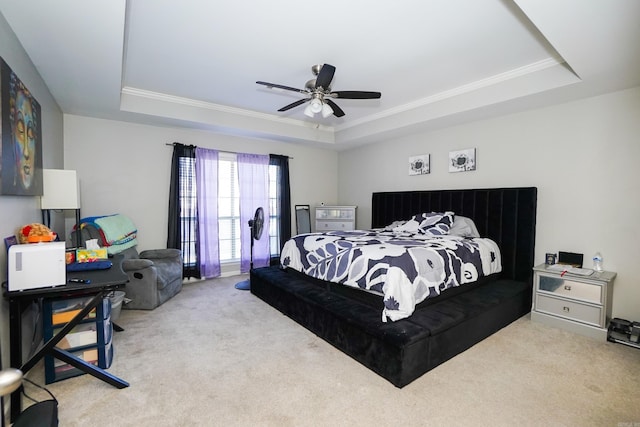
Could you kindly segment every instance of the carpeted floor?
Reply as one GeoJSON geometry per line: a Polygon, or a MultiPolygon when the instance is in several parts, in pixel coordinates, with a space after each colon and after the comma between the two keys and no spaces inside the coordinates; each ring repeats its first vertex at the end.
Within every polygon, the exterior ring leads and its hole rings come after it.
{"type": "MultiPolygon", "coordinates": [[[[640,350],[618,344],[601,342],[532,322],[527,315],[400,390],[247,292],[236,290],[234,284],[245,277],[236,276],[185,285],[181,293],[154,311],[122,310],[118,323],[126,329],[114,336],[115,356],[110,372],[130,382],[130,387],[119,390],[87,375],[47,385],[60,403],[60,426],[353,426],[358,425],[439,426],[587,426],[640,427],[640,350]]],[[[29,378],[43,383],[42,367],[31,372],[29,378]]],[[[42,396],[32,388],[27,388],[33,395],[42,396]]]]}

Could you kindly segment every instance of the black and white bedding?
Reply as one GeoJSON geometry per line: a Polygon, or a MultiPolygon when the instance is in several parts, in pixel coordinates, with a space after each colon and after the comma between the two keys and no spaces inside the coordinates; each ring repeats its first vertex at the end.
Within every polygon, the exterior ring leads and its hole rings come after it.
{"type": "Polygon", "coordinates": [[[499,248],[492,239],[448,234],[455,214],[447,212],[443,214],[426,214],[416,215],[410,220],[383,229],[301,234],[286,242],[281,253],[281,264],[315,278],[358,288],[382,295],[384,303],[382,321],[394,321],[408,317],[412,314],[417,304],[428,298],[438,296],[444,290],[476,281],[480,277],[500,272],[502,268],[499,248]]]}

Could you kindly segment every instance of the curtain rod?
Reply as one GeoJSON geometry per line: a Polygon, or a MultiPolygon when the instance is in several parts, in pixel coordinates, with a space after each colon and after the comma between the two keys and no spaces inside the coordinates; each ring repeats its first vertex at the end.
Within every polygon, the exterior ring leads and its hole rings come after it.
{"type": "MultiPolygon", "coordinates": [[[[217,151],[230,154],[243,154],[237,152],[222,150],[215,150],[217,151]]],[[[165,143],[165,145],[169,146],[173,146],[178,143],[173,142],[175,143],[165,143]]],[[[290,159],[294,159],[293,157],[289,156],[284,156],[287,157],[290,159]]],[[[193,145],[187,145],[193,147],[198,148],[197,146],[193,145]]]]}

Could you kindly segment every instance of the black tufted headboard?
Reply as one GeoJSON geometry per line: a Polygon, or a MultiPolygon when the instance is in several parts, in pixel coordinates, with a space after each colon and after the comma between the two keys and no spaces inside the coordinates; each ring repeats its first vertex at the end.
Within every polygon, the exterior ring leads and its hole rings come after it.
{"type": "Polygon", "coordinates": [[[465,216],[473,219],[481,236],[492,238],[501,248],[503,272],[501,277],[532,283],[532,269],[534,261],[537,191],[537,187],[523,187],[521,188],[506,188],[459,190],[381,192],[373,193],[372,200],[372,228],[379,228],[390,224],[396,220],[408,220],[413,215],[425,212],[452,211],[459,215],[465,216]]]}

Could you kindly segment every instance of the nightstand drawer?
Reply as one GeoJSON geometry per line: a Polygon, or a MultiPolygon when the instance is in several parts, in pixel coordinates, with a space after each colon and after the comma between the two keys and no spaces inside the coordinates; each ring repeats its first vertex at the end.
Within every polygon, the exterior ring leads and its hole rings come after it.
{"type": "Polygon", "coordinates": [[[597,307],[570,301],[537,294],[536,299],[536,311],[543,312],[600,327],[604,327],[602,319],[603,307],[597,307]]]}
{"type": "Polygon", "coordinates": [[[355,208],[337,208],[317,207],[316,210],[316,219],[320,220],[323,219],[348,219],[352,220],[355,219],[355,208]]]}
{"type": "Polygon", "coordinates": [[[538,290],[555,295],[603,305],[604,299],[603,287],[601,285],[575,281],[565,277],[560,277],[540,274],[538,285],[538,290]]]}
{"type": "Polygon", "coordinates": [[[316,213],[315,232],[341,231],[348,231],[355,230],[356,214],[355,216],[356,206],[318,206],[316,209],[316,213]]]}
{"type": "Polygon", "coordinates": [[[324,231],[341,230],[353,230],[353,222],[349,221],[350,222],[332,221],[316,221],[316,227],[318,232],[324,231]]]}

